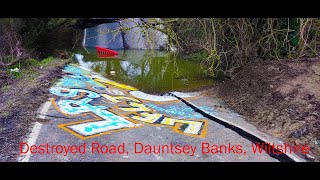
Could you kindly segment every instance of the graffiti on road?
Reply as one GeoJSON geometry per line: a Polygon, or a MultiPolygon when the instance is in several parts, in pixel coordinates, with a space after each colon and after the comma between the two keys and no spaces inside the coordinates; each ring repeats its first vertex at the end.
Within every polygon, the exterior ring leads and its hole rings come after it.
{"type": "MultiPolygon", "coordinates": [[[[66,116],[71,117],[79,117],[89,115],[94,116],[94,119],[86,120],[81,120],[58,125],[59,127],[76,136],[82,139],[86,139],[111,133],[117,131],[140,127],[145,123],[150,125],[171,127],[174,131],[178,133],[195,137],[205,137],[207,129],[207,121],[199,119],[202,117],[191,115],[193,112],[188,109],[184,110],[182,116],[185,118],[168,117],[172,114],[174,105],[172,103],[177,102],[177,99],[172,98],[157,96],[152,104],[148,103],[153,95],[138,98],[138,97],[131,94],[144,94],[136,89],[137,88],[115,82],[100,76],[92,72],[84,70],[75,66],[69,65],[63,70],[68,73],[54,86],[50,88],[50,92],[58,97],[53,98],[52,103],[57,111],[66,116]],[[171,111],[164,111],[155,105],[160,103],[171,102],[171,111]],[[77,82],[74,87],[71,83],[77,82]]],[[[180,110],[177,106],[175,110],[180,110]]]]}
{"type": "MultiPolygon", "coordinates": [[[[194,111],[191,107],[185,106],[167,105],[159,105],[152,103],[147,103],[148,106],[157,111],[161,113],[165,113],[169,115],[178,116],[182,116],[186,118],[195,118],[200,119],[205,117],[199,113],[193,113],[194,111]]],[[[213,111],[212,112],[212,108],[204,106],[199,107],[203,110],[206,110],[216,115],[217,113],[213,111]]]]}

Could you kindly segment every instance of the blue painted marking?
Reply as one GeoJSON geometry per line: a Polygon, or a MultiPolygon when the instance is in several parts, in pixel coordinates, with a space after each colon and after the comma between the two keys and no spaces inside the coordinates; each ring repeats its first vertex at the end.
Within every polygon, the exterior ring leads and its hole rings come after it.
{"type": "Polygon", "coordinates": [[[69,65],[65,67],[64,70],[66,72],[73,74],[83,75],[87,75],[91,73],[87,71],[77,67],[70,65],[69,65]]]}
{"type": "Polygon", "coordinates": [[[62,84],[60,85],[66,87],[71,87],[84,88],[86,87],[86,83],[88,83],[92,86],[102,87],[105,88],[105,86],[95,81],[92,78],[85,76],[91,74],[90,72],[83,70],[83,69],[68,65],[68,66],[65,67],[64,71],[73,75],[64,76],[63,78],[59,80],[62,84]]]}
{"type": "Polygon", "coordinates": [[[85,132],[92,132],[93,129],[98,129],[105,128],[111,126],[119,126],[119,122],[109,122],[111,123],[101,126],[93,124],[89,125],[89,127],[85,127],[85,132]]]}
{"type": "Polygon", "coordinates": [[[58,96],[69,97],[74,97],[78,96],[80,92],[85,92],[86,94],[87,92],[86,97],[93,98],[99,98],[100,96],[100,95],[92,91],[81,89],[72,89],[60,87],[53,87],[49,89],[50,93],[54,94],[58,96]],[[63,92],[61,91],[69,91],[67,92],[63,92]]]}
{"type": "Polygon", "coordinates": [[[86,84],[90,84],[90,86],[95,86],[103,88],[105,88],[105,86],[99,83],[88,77],[87,77],[80,75],[68,75],[70,76],[65,76],[59,80],[61,84],[61,86],[68,87],[85,88],[86,86],[86,84]]]}
{"type": "Polygon", "coordinates": [[[93,100],[87,97],[82,99],[76,100],[59,100],[57,103],[61,111],[67,114],[76,115],[88,112],[92,112],[98,116],[105,120],[107,120],[110,122],[107,126],[113,126],[111,125],[118,126],[119,124],[124,125],[130,125],[134,124],[127,120],[108,111],[108,107],[104,106],[94,106],[88,103],[93,100]]]}
{"type": "Polygon", "coordinates": [[[71,76],[64,76],[63,78],[59,80],[61,82],[61,86],[65,87],[69,87],[84,88],[86,87],[86,85],[85,81],[82,80],[78,78],[75,78],[71,76]]]}
{"type": "MultiPolygon", "coordinates": [[[[146,104],[153,109],[161,113],[165,113],[169,115],[178,116],[186,118],[204,118],[201,114],[197,113],[191,108],[186,106],[172,105],[162,107],[155,104],[150,103],[146,104]]],[[[210,107],[202,106],[201,108],[206,110],[212,113],[215,113],[217,112],[213,112],[211,108],[210,107]]]]}
{"type": "Polygon", "coordinates": [[[201,110],[203,110],[207,112],[212,115],[217,116],[218,114],[219,113],[215,111],[212,107],[205,106],[204,106],[197,107],[201,110]]]}

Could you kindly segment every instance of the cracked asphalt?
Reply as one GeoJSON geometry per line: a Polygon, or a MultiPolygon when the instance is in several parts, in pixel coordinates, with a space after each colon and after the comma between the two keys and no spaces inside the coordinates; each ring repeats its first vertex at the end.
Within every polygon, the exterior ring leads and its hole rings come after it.
{"type": "MultiPolygon", "coordinates": [[[[50,90],[52,97],[39,110],[39,118],[45,119],[37,132],[31,133],[30,137],[21,148],[22,154],[19,161],[40,162],[106,162],[113,162],[117,161],[124,162],[152,162],[156,161],[177,162],[215,162],[254,161],[272,162],[279,161],[263,151],[254,153],[255,144],[234,131],[205,117],[183,102],[172,96],[158,96],[146,94],[133,87],[118,83],[102,77],[97,74],[73,65],[68,65],[65,69],[65,75],[50,90]],[[33,139],[35,143],[30,143],[30,139],[33,139]]],[[[245,124],[248,128],[252,128],[241,116],[227,108],[222,101],[206,99],[202,93],[177,93],[181,98],[197,104],[199,108],[217,116],[221,116],[235,122],[245,124]]]]}

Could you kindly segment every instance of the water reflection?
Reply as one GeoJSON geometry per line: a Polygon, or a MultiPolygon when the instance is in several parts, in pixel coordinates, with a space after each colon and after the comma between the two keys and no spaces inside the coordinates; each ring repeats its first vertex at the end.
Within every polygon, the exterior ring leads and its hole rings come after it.
{"type": "Polygon", "coordinates": [[[154,93],[181,90],[191,90],[203,86],[211,85],[213,80],[206,76],[200,68],[200,64],[193,62],[175,58],[170,54],[160,51],[132,50],[118,50],[119,54],[117,58],[97,58],[96,56],[95,49],[88,49],[88,51],[79,51],[75,56],[80,65],[90,69],[103,75],[110,79],[130,85],[147,92],[154,93]]]}

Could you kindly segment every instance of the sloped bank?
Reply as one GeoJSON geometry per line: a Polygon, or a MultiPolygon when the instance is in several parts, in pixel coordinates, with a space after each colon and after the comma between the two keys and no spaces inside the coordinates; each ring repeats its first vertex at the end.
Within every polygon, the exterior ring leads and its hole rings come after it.
{"type": "Polygon", "coordinates": [[[284,62],[274,61],[272,62],[254,63],[244,67],[236,72],[234,76],[229,80],[218,83],[211,89],[207,90],[208,94],[213,97],[219,97],[226,101],[230,107],[245,117],[248,121],[256,126],[262,131],[282,139],[294,145],[308,144],[313,155],[306,157],[311,160],[320,161],[320,149],[319,145],[320,137],[320,61],[299,61],[284,62]]]}
{"type": "Polygon", "coordinates": [[[23,64],[20,69],[21,76],[14,80],[3,81],[0,85],[0,158],[0,162],[16,161],[19,154],[19,143],[23,140],[25,135],[28,134],[34,122],[40,121],[36,117],[39,106],[47,100],[49,94],[48,89],[57,78],[61,77],[63,73],[62,70],[66,64],[70,62],[70,59],[62,59],[50,58],[38,63],[33,62],[33,65],[31,62],[23,64]]]}

